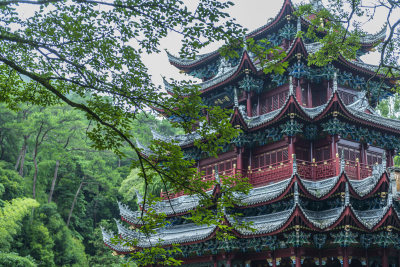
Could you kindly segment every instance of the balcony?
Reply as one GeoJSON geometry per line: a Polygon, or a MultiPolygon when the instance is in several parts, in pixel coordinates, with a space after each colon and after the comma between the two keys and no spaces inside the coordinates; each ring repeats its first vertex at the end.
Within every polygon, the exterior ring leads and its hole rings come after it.
{"type": "MultiPolygon", "coordinates": [[[[302,178],[314,181],[339,175],[341,162],[340,158],[337,157],[332,159],[317,162],[313,161],[296,160],[297,170],[298,175],[302,178]]],[[[288,160],[286,161],[280,162],[263,168],[251,169],[247,172],[247,176],[250,178],[250,182],[255,186],[267,184],[289,178],[293,172],[293,160],[288,160]]],[[[359,180],[371,176],[372,174],[373,167],[366,164],[360,163],[357,159],[356,161],[344,160],[343,163],[345,172],[349,179],[359,180]]]]}
{"type": "MultiPolygon", "coordinates": [[[[246,170],[238,170],[234,164],[233,169],[222,172],[219,172],[219,176],[228,176],[240,173],[244,176],[249,178],[249,182],[255,187],[265,185],[285,179],[290,178],[293,173],[293,160],[287,160],[259,168],[255,168],[246,170]]],[[[341,159],[337,157],[332,159],[317,162],[313,161],[296,160],[297,172],[300,177],[304,179],[315,181],[336,176],[340,174],[341,159]]],[[[372,175],[373,166],[362,163],[358,161],[343,160],[344,169],[348,178],[350,179],[359,180],[363,179],[372,175]]],[[[202,177],[202,181],[211,181],[216,179],[215,170],[212,174],[202,177]]],[[[183,194],[169,194],[164,192],[160,196],[165,199],[177,197],[183,194]]]]}
{"type": "Polygon", "coordinates": [[[286,160],[281,162],[275,163],[268,166],[265,166],[261,168],[251,169],[247,171],[247,176],[250,180],[250,183],[254,186],[262,185],[281,180],[289,178],[292,175],[293,163],[291,160],[286,160]]]}

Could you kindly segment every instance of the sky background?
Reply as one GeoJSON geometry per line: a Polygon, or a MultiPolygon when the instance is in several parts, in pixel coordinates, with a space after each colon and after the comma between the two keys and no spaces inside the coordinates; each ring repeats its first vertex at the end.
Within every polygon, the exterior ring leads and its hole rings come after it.
{"type": "MultiPolygon", "coordinates": [[[[276,16],[283,4],[284,0],[233,0],[235,5],[227,11],[232,17],[236,18],[237,22],[250,31],[251,31],[267,23],[268,19],[276,16]]],[[[148,68],[154,83],[158,85],[162,85],[162,76],[179,80],[185,80],[189,79],[194,80],[194,77],[179,73],[179,70],[169,64],[167,56],[164,49],[177,56],[181,45],[180,41],[181,37],[175,33],[171,33],[169,36],[161,40],[161,48],[162,52],[158,54],[144,55],[142,57],[145,64],[148,68]]],[[[385,16],[383,10],[377,12],[374,18],[374,22],[364,24],[363,29],[370,33],[375,33],[379,31],[383,24],[385,16]]],[[[374,64],[378,63],[376,55],[366,55],[363,59],[369,63],[374,64]]],[[[202,50],[201,53],[205,53],[210,52],[218,48],[222,44],[214,44],[202,50]]],[[[194,9],[197,1],[185,1],[190,8],[194,9]]],[[[300,4],[302,0],[292,0],[293,4],[300,4]]]]}
{"type": "MultiPolygon", "coordinates": [[[[239,24],[251,31],[267,23],[269,18],[273,18],[277,15],[283,4],[284,0],[231,0],[235,5],[226,11],[231,17],[235,18],[239,24]]],[[[177,57],[181,46],[181,36],[176,33],[170,33],[168,37],[164,38],[160,41],[161,46],[159,54],[143,54],[142,58],[152,77],[153,82],[157,85],[163,85],[162,76],[179,80],[197,80],[189,75],[179,73],[179,70],[169,64],[165,49],[177,57]]],[[[386,15],[385,9],[378,9],[373,21],[362,25],[363,30],[370,33],[375,33],[379,31],[385,21],[386,15]]],[[[27,5],[19,5],[19,12],[22,17],[27,17],[34,16],[34,12],[39,9],[37,6],[27,5]]],[[[374,54],[364,56],[363,60],[371,64],[379,64],[377,53],[374,54]]],[[[215,43],[202,50],[201,53],[211,52],[220,47],[223,43],[215,43]]],[[[196,0],[183,0],[190,10],[195,10],[198,1],[196,0]]],[[[309,3],[310,0],[292,0],[293,5],[299,4],[303,2],[309,3]]],[[[396,10],[393,16],[396,20],[400,15],[400,10],[396,10]]],[[[363,3],[371,2],[376,4],[377,0],[363,0],[363,3]]],[[[326,4],[327,0],[321,1],[326,4]]]]}

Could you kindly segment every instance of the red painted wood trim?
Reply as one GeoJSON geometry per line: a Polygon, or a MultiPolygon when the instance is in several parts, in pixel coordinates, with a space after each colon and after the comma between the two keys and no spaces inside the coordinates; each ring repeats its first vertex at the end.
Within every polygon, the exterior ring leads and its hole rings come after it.
{"type": "Polygon", "coordinates": [[[335,228],[342,223],[346,224],[350,224],[352,222],[356,224],[359,228],[365,231],[369,231],[357,218],[348,205],[343,212],[342,213],[342,214],[337,221],[330,226],[331,227],[326,228],[326,230],[330,230],[335,228]],[[345,217],[348,216],[349,216],[351,220],[350,222],[345,222],[345,217]]]}
{"type": "MultiPolygon", "coordinates": [[[[382,174],[378,182],[372,191],[366,195],[362,197],[359,196],[353,188],[349,182],[349,190],[352,196],[358,199],[365,199],[370,197],[376,193],[376,191],[377,193],[383,184],[386,183],[388,186],[390,182],[386,172],[382,174]]],[[[350,181],[350,179],[346,177],[347,181],[350,181]]]]}
{"type": "Polygon", "coordinates": [[[248,129],[247,126],[246,122],[245,122],[243,117],[241,113],[240,112],[237,107],[235,107],[233,116],[232,117],[230,121],[231,125],[232,124],[236,121],[234,120],[237,119],[239,120],[239,125],[244,128],[243,129],[247,130],[248,129]]]}
{"type": "Polygon", "coordinates": [[[289,0],[285,0],[285,1],[279,12],[279,13],[274,21],[266,27],[262,29],[261,28],[258,32],[254,32],[253,34],[246,36],[247,40],[249,38],[253,38],[264,33],[277,24],[283,17],[286,12],[287,7],[290,8],[289,13],[290,11],[293,12],[294,10],[294,8],[292,2],[289,0]]]}
{"type": "Polygon", "coordinates": [[[236,157],[236,152],[233,150],[219,155],[217,156],[219,157],[212,157],[200,160],[199,165],[200,168],[210,164],[213,164],[218,162],[223,161],[230,159],[232,159],[236,157]]]}
{"type": "Polygon", "coordinates": [[[257,73],[257,70],[250,58],[246,50],[243,55],[243,56],[242,60],[237,69],[230,77],[223,81],[219,83],[209,87],[205,89],[200,91],[201,93],[202,94],[209,91],[213,90],[215,88],[219,87],[228,83],[238,78],[238,75],[242,72],[243,66],[244,68],[245,63],[247,63],[249,68],[255,73],[257,73]]]}
{"type": "Polygon", "coordinates": [[[176,63],[169,60],[169,63],[174,66],[181,70],[185,71],[185,72],[189,71],[198,66],[202,65],[202,64],[207,62],[210,61],[216,57],[217,57],[221,54],[218,52],[214,52],[216,53],[211,54],[208,56],[197,62],[193,64],[185,65],[181,65],[176,63]]]}
{"type": "Polygon", "coordinates": [[[277,149],[283,148],[288,146],[288,142],[286,140],[282,140],[280,141],[279,141],[269,144],[255,148],[252,152],[253,152],[253,156],[254,156],[277,149]]]}

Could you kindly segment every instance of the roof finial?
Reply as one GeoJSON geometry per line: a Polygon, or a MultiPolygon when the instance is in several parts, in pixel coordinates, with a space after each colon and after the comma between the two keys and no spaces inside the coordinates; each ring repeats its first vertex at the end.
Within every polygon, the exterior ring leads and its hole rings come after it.
{"type": "Polygon", "coordinates": [[[297,35],[301,30],[301,18],[302,17],[298,16],[297,21],[297,35]]]}
{"type": "Polygon", "coordinates": [[[296,174],[297,174],[297,167],[296,154],[292,154],[293,164],[293,175],[296,174]]]}
{"type": "Polygon", "coordinates": [[[346,182],[345,185],[345,206],[348,206],[350,204],[350,200],[349,189],[348,182],[346,182]]]}
{"type": "Polygon", "coordinates": [[[386,152],[384,149],[382,156],[382,171],[383,173],[386,169],[387,163],[386,152]]]}
{"type": "Polygon", "coordinates": [[[236,109],[239,105],[238,97],[237,93],[237,89],[235,86],[234,91],[234,106],[236,109]]]}
{"type": "Polygon", "coordinates": [[[393,169],[391,169],[390,172],[390,177],[389,175],[390,181],[390,190],[394,196],[395,195],[397,194],[397,190],[396,179],[395,174],[393,169]]]}
{"type": "Polygon", "coordinates": [[[345,169],[345,161],[344,154],[344,150],[342,150],[340,158],[340,173],[343,173],[345,169]]]}
{"type": "Polygon", "coordinates": [[[292,95],[294,95],[293,79],[293,77],[291,76],[289,76],[289,96],[292,95]]]}
{"type": "Polygon", "coordinates": [[[294,201],[295,205],[298,205],[299,203],[299,198],[298,185],[296,180],[294,183],[294,201]]]}
{"type": "Polygon", "coordinates": [[[333,83],[333,92],[336,93],[338,89],[337,80],[337,73],[335,70],[334,74],[333,83]]]}
{"type": "Polygon", "coordinates": [[[388,207],[392,205],[393,203],[393,196],[391,191],[389,191],[387,199],[387,205],[388,207]]]}

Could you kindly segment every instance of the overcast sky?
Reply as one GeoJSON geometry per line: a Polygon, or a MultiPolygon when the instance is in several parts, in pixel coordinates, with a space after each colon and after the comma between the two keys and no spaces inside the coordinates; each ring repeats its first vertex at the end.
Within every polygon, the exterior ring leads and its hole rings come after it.
{"type": "MultiPolygon", "coordinates": [[[[235,5],[228,10],[229,15],[235,18],[239,24],[251,31],[267,23],[268,19],[276,16],[283,4],[284,0],[231,0],[235,5]]],[[[181,45],[180,41],[181,37],[176,33],[171,33],[168,37],[161,40],[161,53],[157,54],[147,55],[142,56],[144,62],[148,68],[153,80],[154,84],[162,85],[162,76],[179,80],[186,79],[194,79],[186,74],[180,74],[178,70],[169,63],[164,49],[167,49],[172,54],[177,55],[181,45]]],[[[385,12],[378,10],[375,19],[372,23],[368,23],[363,26],[364,30],[370,33],[377,33],[381,28],[385,18],[385,12]]],[[[35,9],[32,5],[21,5],[19,10],[20,14],[26,17],[33,16],[35,9]]],[[[183,0],[192,11],[196,8],[197,0],[183,0]]],[[[378,64],[377,56],[367,56],[363,59],[372,64],[378,64]]],[[[214,44],[201,51],[201,53],[206,53],[216,49],[222,44],[214,44]]],[[[302,0],[295,0],[291,0],[295,4],[300,4],[302,0]]],[[[363,0],[364,3],[370,1],[375,3],[377,0],[363,0]]],[[[400,17],[400,14],[395,14],[394,18],[400,17]]],[[[305,3],[311,0],[303,0],[305,3]]],[[[323,2],[328,0],[323,0],[323,2]]]]}
{"type": "MultiPolygon", "coordinates": [[[[232,17],[236,18],[237,22],[250,31],[259,27],[267,23],[268,19],[277,15],[284,1],[282,0],[232,0],[236,4],[227,11],[232,17]]],[[[161,41],[162,51],[160,54],[147,55],[143,55],[143,60],[149,69],[149,71],[153,78],[154,83],[161,85],[162,81],[161,75],[167,78],[182,79],[194,78],[184,74],[180,74],[178,70],[168,62],[167,56],[163,49],[167,49],[172,54],[177,55],[180,48],[180,37],[177,33],[172,33],[161,41]]],[[[384,16],[384,14],[378,13],[375,17],[379,20],[379,24],[377,22],[365,24],[364,30],[371,33],[375,33],[381,29],[384,16]]],[[[200,52],[205,53],[218,49],[219,45],[215,45],[209,47],[200,52]]],[[[188,6],[194,8],[196,0],[187,1],[188,6]]],[[[370,63],[378,63],[370,61],[376,61],[376,57],[372,56],[373,57],[365,57],[370,63]]],[[[302,0],[291,0],[295,4],[299,4],[302,0]]]]}

